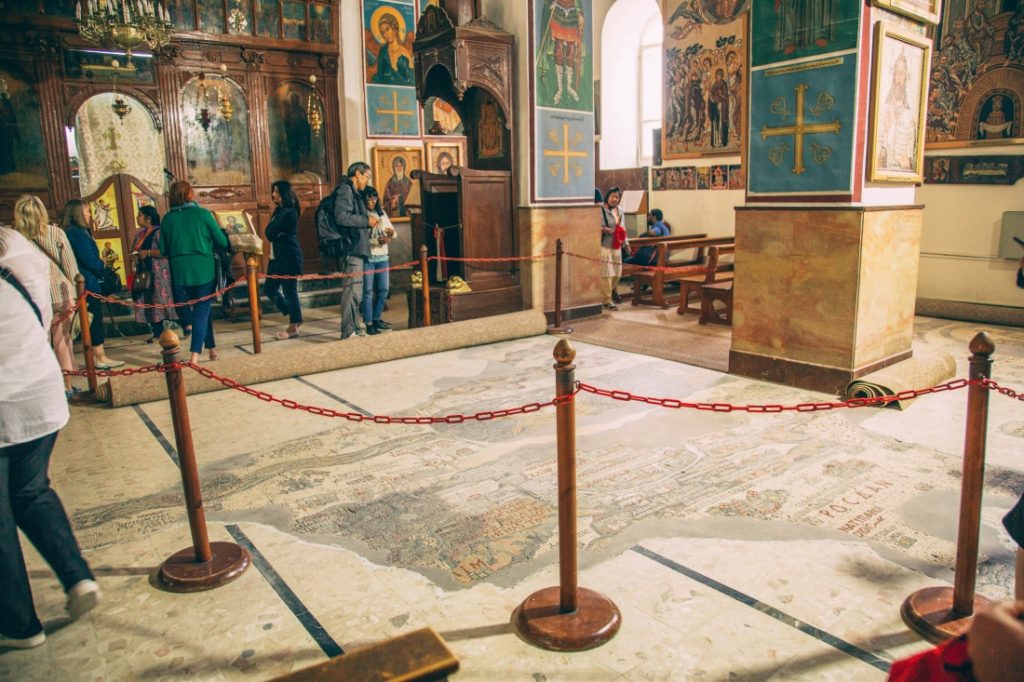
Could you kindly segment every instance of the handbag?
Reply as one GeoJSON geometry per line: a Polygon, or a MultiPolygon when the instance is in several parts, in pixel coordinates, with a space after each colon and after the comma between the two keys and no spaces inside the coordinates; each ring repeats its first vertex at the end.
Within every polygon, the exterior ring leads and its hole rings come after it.
{"type": "Polygon", "coordinates": [[[137,268],[133,279],[131,291],[133,298],[139,298],[151,291],[153,283],[151,270],[137,268]]]}

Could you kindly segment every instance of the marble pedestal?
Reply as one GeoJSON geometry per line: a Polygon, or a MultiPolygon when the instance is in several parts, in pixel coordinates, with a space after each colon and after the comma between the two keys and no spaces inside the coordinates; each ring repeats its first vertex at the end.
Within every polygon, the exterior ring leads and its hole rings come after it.
{"type": "Polygon", "coordinates": [[[839,394],[850,380],[910,357],[916,292],[923,207],[746,207],[737,207],[733,330],[729,366],[730,373],[792,386],[839,394]]]}

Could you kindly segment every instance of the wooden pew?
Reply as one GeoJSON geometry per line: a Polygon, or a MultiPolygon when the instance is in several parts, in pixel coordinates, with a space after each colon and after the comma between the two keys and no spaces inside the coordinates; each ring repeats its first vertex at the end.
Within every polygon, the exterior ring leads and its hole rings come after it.
{"type": "Polygon", "coordinates": [[[705,325],[709,323],[727,325],[731,326],[732,322],[733,300],[733,288],[734,280],[728,280],[701,285],[701,313],[698,324],[705,325]],[[721,312],[715,311],[714,304],[715,300],[721,300],[725,306],[721,312]]]}
{"type": "Polygon", "coordinates": [[[273,682],[377,682],[384,679],[393,682],[432,682],[444,680],[459,669],[459,662],[434,630],[430,628],[424,628],[388,640],[370,645],[330,659],[314,666],[275,678],[273,682]]]}
{"type": "Polygon", "coordinates": [[[642,270],[634,274],[633,279],[634,283],[632,305],[653,305],[665,308],[670,307],[665,298],[665,284],[680,281],[687,277],[702,276],[707,272],[705,264],[687,264],[692,262],[687,252],[696,251],[701,254],[704,249],[714,246],[732,245],[735,237],[726,237],[672,240],[658,244],[657,267],[675,267],[671,270],[642,270]],[[643,285],[649,285],[651,289],[649,298],[643,295],[643,285]]]}
{"type": "MultiPolygon", "coordinates": [[[[657,246],[658,244],[681,240],[707,238],[706,232],[684,235],[668,235],[660,237],[636,237],[629,240],[633,255],[641,248],[647,246],[657,246]]],[[[622,278],[630,277],[643,270],[644,266],[633,264],[623,262],[622,278]]],[[[680,263],[680,265],[687,265],[703,263],[704,257],[704,247],[698,247],[693,258],[684,263],[680,263]]]]}
{"type": "Polygon", "coordinates": [[[703,311],[702,301],[703,301],[702,289],[704,285],[731,280],[733,276],[733,263],[722,263],[722,256],[733,255],[735,251],[734,243],[709,247],[708,260],[701,271],[688,274],[680,279],[680,296],[676,314],[683,315],[687,312],[691,312],[699,314],[703,311]],[[698,303],[696,307],[691,307],[689,302],[692,295],[697,295],[698,303]]]}

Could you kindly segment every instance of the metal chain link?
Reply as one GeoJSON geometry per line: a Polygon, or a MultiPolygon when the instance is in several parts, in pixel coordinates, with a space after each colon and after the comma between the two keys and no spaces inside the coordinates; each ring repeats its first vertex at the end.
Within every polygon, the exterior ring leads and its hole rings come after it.
{"type": "Polygon", "coordinates": [[[219,376],[210,369],[189,363],[180,363],[208,379],[218,382],[227,387],[257,398],[265,402],[273,402],[287,408],[332,418],[341,418],[354,422],[368,422],[376,424],[459,424],[469,421],[484,421],[535,412],[550,406],[558,406],[574,400],[577,390],[570,394],[555,397],[553,400],[541,403],[532,403],[512,408],[490,411],[483,411],[470,415],[455,414],[438,417],[411,417],[376,415],[365,415],[360,413],[339,411],[329,408],[302,404],[289,399],[278,398],[267,392],[247,387],[232,379],[219,376]]]}
{"type": "Polygon", "coordinates": [[[179,362],[174,363],[149,365],[136,368],[128,368],[121,370],[97,370],[91,373],[87,370],[62,370],[63,375],[68,376],[93,376],[101,378],[105,378],[115,376],[129,376],[139,374],[144,374],[153,372],[164,373],[171,370],[189,366],[186,362],[179,362]]]}
{"type": "Polygon", "coordinates": [[[1010,398],[1015,399],[1020,401],[1024,401],[1024,393],[1019,393],[1007,387],[1002,387],[996,382],[990,379],[983,379],[979,382],[987,388],[1010,398]]]}
{"type": "Polygon", "coordinates": [[[190,306],[203,301],[212,299],[234,288],[246,284],[246,276],[241,276],[225,287],[202,297],[188,301],[163,304],[149,304],[131,300],[127,300],[111,296],[106,296],[89,291],[85,292],[86,296],[108,303],[121,305],[134,308],[153,309],[176,308],[190,306]]]}
{"type": "Polygon", "coordinates": [[[895,395],[866,398],[854,398],[844,401],[805,403],[794,405],[769,404],[757,405],[734,405],[727,403],[693,403],[670,398],[660,398],[635,395],[627,391],[602,389],[580,382],[576,383],[577,390],[625,402],[639,402],[674,409],[691,409],[718,412],[778,413],[787,411],[804,412],[812,412],[843,408],[855,408],[911,399],[930,394],[960,389],[972,385],[981,385],[991,388],[985,384],[985,380],[958,379],[929,388],[903,391],[895,395]]]}

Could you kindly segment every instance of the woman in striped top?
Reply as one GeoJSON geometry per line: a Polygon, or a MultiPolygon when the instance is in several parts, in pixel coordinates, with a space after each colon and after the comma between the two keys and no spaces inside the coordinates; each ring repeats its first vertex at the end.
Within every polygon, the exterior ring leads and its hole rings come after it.
{"type": "MultiPolygon", "coordinates": [[[[50,289],[53,318],[49,334],[52,347],[62,370],[75,370],[71,336],[73,309],[76,302],[74,279],[79,273],[76,260],[64,231],[49,222],[47,212],[41,200],[36,195],[22,195],[15,204],[15,229],[28,239],[49,259],[50,289]]],[[[71,376],[64,375],[65,394],[69,399],[77,390],[71,386],[71,376]]]]}

